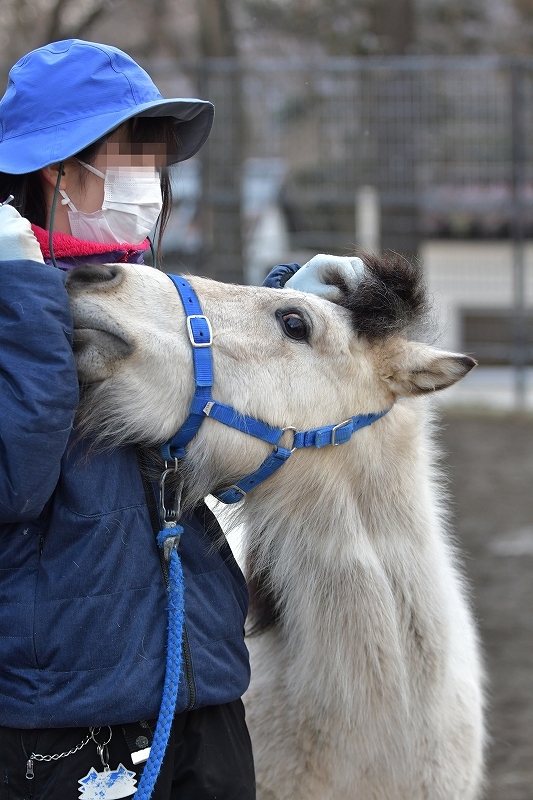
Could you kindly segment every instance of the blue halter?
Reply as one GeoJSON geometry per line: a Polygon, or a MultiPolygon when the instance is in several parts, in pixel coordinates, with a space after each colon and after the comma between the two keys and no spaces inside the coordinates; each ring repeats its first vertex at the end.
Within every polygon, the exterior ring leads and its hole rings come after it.
{"type": "Polygon", "coordinates": [[[241,479],[234,485],[214,495],[217,499],[227,504],[237,503],[250,491],[269,477],[286,462],[294,450],[306,447],[320,448],[329,445],[335,446],[348,442],[354,432],[371,424],[385,415],[390,409],[375,413],[354,416],[342,422],[305,431],[298,431],[293,427],[275,428],[255,418],[239,413],[231,407],[213,399],[211,393],[213,382],[213,371],[211,350],[212,334],[210,323],[203,313],[197,297],[189,282],[182,276],[167,275],[175,285],[185,309],[187,329],[192,348],[195,379],[195,393],[191,402],[187,419],[177,433],[162,446],[160,452],[165,461],[185,458],[185,447],[197,433],[203,421],[208,417],[273,445],[273,451],[256,471],[241,479]],[[281,438],[288,432],[292,432],[293,440],[290,450],[280,446],[281,438]]]}

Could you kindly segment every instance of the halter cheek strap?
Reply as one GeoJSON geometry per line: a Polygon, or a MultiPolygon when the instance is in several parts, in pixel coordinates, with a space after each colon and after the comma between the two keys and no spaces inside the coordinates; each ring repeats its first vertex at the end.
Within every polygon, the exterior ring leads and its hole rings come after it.
{"type": "Polygon", "coordinates": [[[165,461],[185,458],[185,447],[197,433],[203,421],[208,417],[237,430],[271,444],[274,449],[257,470],[241,479],[234,485],[214,495],[225,504],[237,503],[250,491],[269,477],[286,462],[294,450],[307,447],[319,448],[330,445],[335,446],[348,442],[354,432],[371,424],[385,415],[390,409],[374,413],[357,415],[339,423],[303,431],[299,431],[293,427],[275,428],[260,420],[240,413],[231,407],[212,399],[213,373],[211,349],[212,333],[209,321],[202,313],[201,307],[193,288],[186,279],[180,276],[169,275],[179,294],[185,310],[187,329],[192,348],[195,379],[195,391],[186,420],[178,432],[161,447],[160,452],[165,461]],[[279,445],[283,436],[290,433],[294,436],[290,450],[279,445]]]}
{"type": "Polygon", "coordinates": [[[188,416],[179,431],[161,447],[161,455],[165,461],[185,458],[185,446],[194,438],[205,418],[203,408],[211,399],[211,391],[213,384],[213,374],[211,349],[212,341],[212,333],[209,321],[202,313],[201,306],[195,293],[188,281],[181,276],[167,275],[173,282],[180,296],[186,315],[187,330],[192,347],[193,363],[195,382],[195,392],[189,410],[188,416]]]}

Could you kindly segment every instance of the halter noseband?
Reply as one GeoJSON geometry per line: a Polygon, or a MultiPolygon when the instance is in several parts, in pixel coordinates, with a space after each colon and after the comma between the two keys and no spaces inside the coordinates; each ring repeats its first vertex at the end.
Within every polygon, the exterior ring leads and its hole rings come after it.
{"type": "Polygon", "coordinates": [[[229,406],[212,399],[213,373],[211,348],[212,342],[212,333],[209,321],[203,314],[199,301],[190,283],[182,276],[168,275],[176,287],[185,310],[188,335],[192,346],[195,383],[195,392],[190,405],[187,419],[177,433],[162,446],[160,452],[165,461],[184,458],[186,454],[185,447],[195,436],[204,420],[209,417],[235,429],[271,444],[274,449],[257,470],[241,479],[234,485],[213,495],[219,500],[227,504],[235,503],[244,498],[247,493],[269,477],[286,462],[294,450],[307,447],[320,448],[329,445],[335,446],[348,442],[354,432],[371,424],[385,415],[390,409],[375,413],[354,416],[342,422],[305,431],[298,431],[293,427],[275,428],[262,421],[238,412],[229,406]],[[293,435],[292,448],[286,449],[279,444],[285,433],[290,431],[293,435]]]}

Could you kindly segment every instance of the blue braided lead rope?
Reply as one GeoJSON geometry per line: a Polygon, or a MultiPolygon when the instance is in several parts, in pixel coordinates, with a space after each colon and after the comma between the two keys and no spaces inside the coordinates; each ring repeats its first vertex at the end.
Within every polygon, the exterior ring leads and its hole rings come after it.
{"type": "MultiPolygon", "coordinates": [[[[180,680],[184,613],[184,581],[181,561],[176,548],[173,547],[170,554],[169,567],[168,640],[165,678],[161,705],[150,753],[146,763],[135,796],[135,800],[149,800],[155,787],[167,746],[174,717],[180,680]]],[[[164,529],[157,535],[157,542],[160,548],[164,548],[165,541],[171,537],[180,536],[184,529],[178,525],[168,529],[164,529]]]]}

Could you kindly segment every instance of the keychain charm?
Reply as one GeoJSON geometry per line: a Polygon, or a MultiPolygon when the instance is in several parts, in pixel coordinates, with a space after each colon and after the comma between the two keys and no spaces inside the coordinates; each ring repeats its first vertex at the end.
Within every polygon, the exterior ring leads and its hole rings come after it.
{"type": "Polygon", "coordinates": [[[80,791],[79,800],[117,800],[130,796],[136,792],[136,782],[135,772],[127,770],[121,762],[116,769],[112,770],[108,767],[102,772],[98,772],[92,767],[87,775],[78,781],[80,785],[80,791]]]}
{"type": "Polygon", "coordinates": [[[103,742],[98,742],[96,738],[101,728],[90,728],[91,736],[96,745],[98,754],[103,766],[103,772],[97,772],[93,766],[86,776],[78,781],[80,788],[79,800],[118,800],[130,796],[136,792],[136,773],[125,768],[121,762],[115,770],[110,770],[108,745],[112,737],[112,730],[109,726],[109,738],[103,742]]]}

